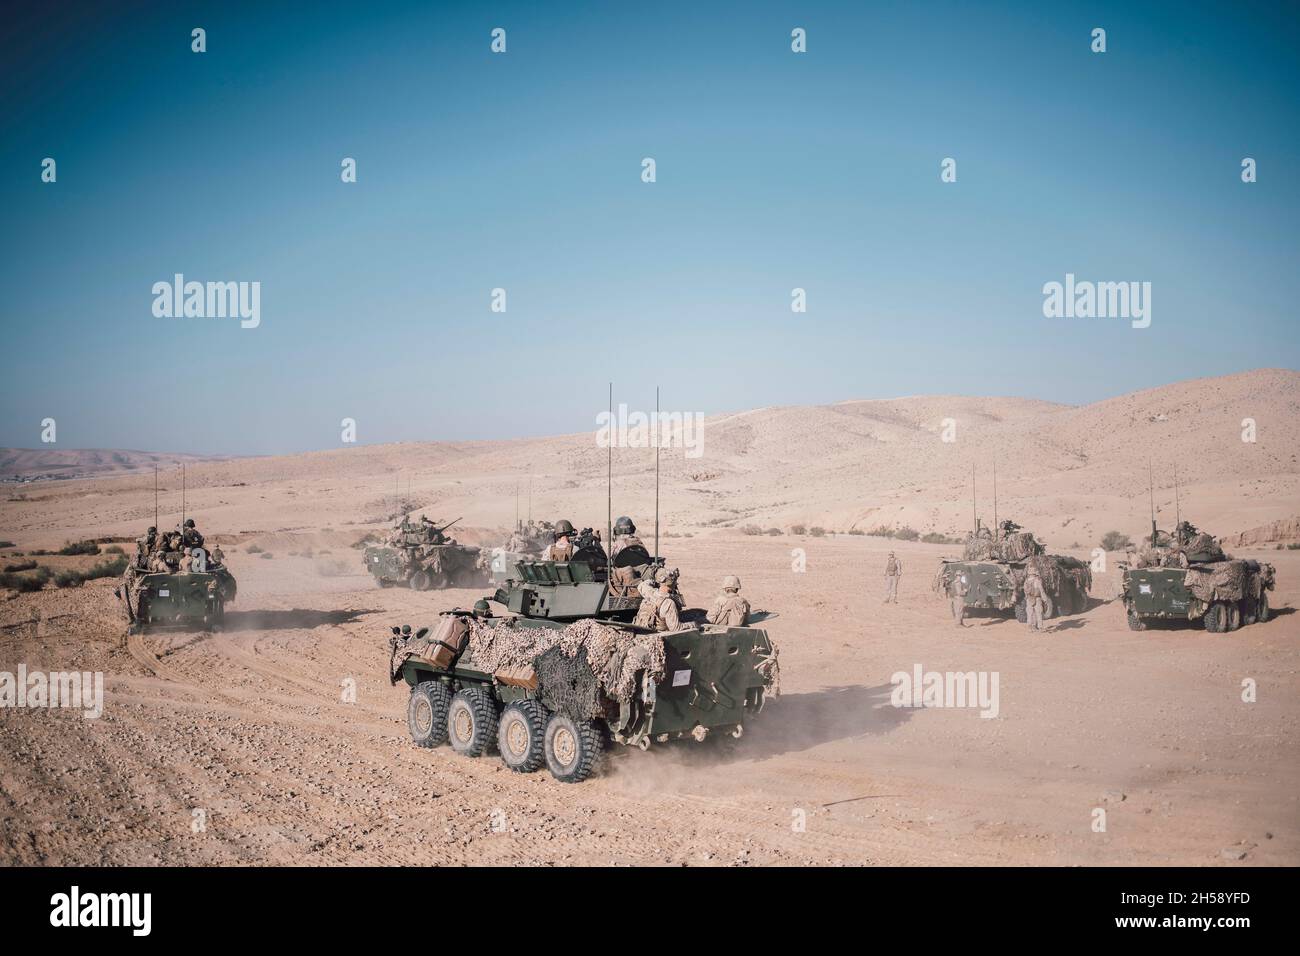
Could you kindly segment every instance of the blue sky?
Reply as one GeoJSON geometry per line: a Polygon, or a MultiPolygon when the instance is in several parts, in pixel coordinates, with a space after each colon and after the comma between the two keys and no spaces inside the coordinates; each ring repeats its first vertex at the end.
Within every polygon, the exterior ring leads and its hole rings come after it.
{"type": "Polygon", "coordinates": [[[593,429],[612,377],[617,401],[649,408],[658,383],[667,409],[705,412],[927,393],[1011,394],[1078,403],[1185,378],[1300,363],[1295,304],[1300,298],[1300,93],[1296,6],[1271,4],[607,3],[474,4],[136,5],[123,14],[93,5],[13,13],[0,53],[0,204],[3,214],[0,445],[39,446],[41,418],[57,419],[59,446],[262,454],[339,446],[341,418],[356,418],[360,442],[509,437],[593,429]],[[1070,272],[1085,280],[1152,282],[1152,327],[1137,331],[1120,319],[1045,319],[1041,286],[1070,272]],[[262,282],[261,327],[243,331],[235,320],[154,318],[151,287],[179,272],[198,280],[262,282]],[[358,160],[358,183],[340,183],[342,157],[358,160]],[[1241,183],[1240,160],[1257,159],[1259,182],[1241,183]],[[957,159],[958,182],[939,182],[942,158],[957,159]],[[492,28],[507,30],[507,54],[489,52],[492,28]],[[190,52],[192,27],[207,29],[208,52],[190,52]],[[58,160],[58,182],[39,181],[44,156],[58,160]],[[808,53],[790,52],[793,27],[807,29],[808,53]],[[793,287],[807,289],[808,313],[790,312],[793,287]],[[508,312],[489,311],[492,288],[507,289],[508,312]],[[1106,28],[1108,52],[1090,52],[1090,31],[1106,28]],[[657,160],[657,183],[640,181],[645,156],[657,160]]]}

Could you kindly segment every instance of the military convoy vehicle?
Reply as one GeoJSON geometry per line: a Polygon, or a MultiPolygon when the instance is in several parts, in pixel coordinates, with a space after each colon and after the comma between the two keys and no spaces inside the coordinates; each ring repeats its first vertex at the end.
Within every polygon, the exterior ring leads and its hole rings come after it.
{"type": "Polygon", "coordinates": [[[1219,633],[1237,630],[1241,625],[1267,621],[1270,611],[1268,592],[1275,587],[1275,568],[1270,564],[1249,560],[1236,560],[1225,554],[1215,539],[1184,521],[1179,523],[1173,535],[1160,532],[1152,521],[1152,534],[1143,540],[1142,546],[1122,564],[1122,598],[1130,630],[1144,630],[1153,622],[1200,622],[1207,632],[1219,633]]]}
{"type": "Polygon", "coordinates": [[[934,580],[934,590],[946,594],[954,576],[964,574],[969,589],[963,601],[969,611],[1014,612],[1016,619],[1022,623],[1028,620],[1023,587],[1030,567],[1037,569],[1047,595],[1044,620],[1086,610],[1092,580],[1090,567],[1086,562],[1064,555],[1047,555],[1041,543],[1013,522],[1002,521],[995,533],[977,523],[975,532],[967,538],[962,560],[943,559],[934,580]]]}
{"type": "Polygon", "coordinates": [[[605,550],[598,540],[579,534],[579,545],[570,560],[559,562],[528,558],[517,561],[503,585],[496,590],[492,599],[513,613],[527,617],[566,621],[588,618],[606,618],[630,621],[635,615],[641,600],[635,586],[650,569],[662,566],[663,562],[652,557],[642,544],[629,545],[618,552],[611,569],[605,550]]]}
{"type": "Polygon", "coordinates": [[[390,587],[404,584],[415,590],[426,590],[453,587],[478,587],[488,583],[488,558],[480,548],[461,545],[444,534],[458,519],[440,527],[426,518],[416,525],[405,519],[389,536],[386,544],[367,547],[364,551],[365,566],[380,587],[390,587]]]}
{"type": "Polygon", "coordinates": [[[189,548],[190,571],[174,570],[154,572],[142,571],[133,565],[128,567],[123,582],[114,592],[126,607],[129,633],[139,633],[147,629],[173,627],[215,629],[222,624],[226,605],[235,600],[237,589],[235,579],[224,565],[212,565],[205,547],[189,548]]]}
{"type": "Polygon", "coordinates": [[[494,748],[511,771],[532,772],[544,765],[559,782],[581,782],[597,770],[605,751],[615,745],[645,748],[677,739],[740,738],[747,718],[760,712],[770,691],[779,692],[777,652],[764,629],[691,623],[676,631],[660,633],[613,621],[579,620],[566,625],[552,619],[495,618],[450,611],[432,626],[392,628],[390,680],[409,684],[408,729],[416,746],[433,747],[449,742],[456,753],[475,758],[494,748]]]}

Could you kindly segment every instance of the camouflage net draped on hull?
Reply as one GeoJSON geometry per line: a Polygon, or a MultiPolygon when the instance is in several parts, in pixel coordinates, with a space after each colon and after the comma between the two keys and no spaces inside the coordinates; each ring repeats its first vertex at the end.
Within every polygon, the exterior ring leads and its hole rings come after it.
{"type": "Polygon", "coordinates": [[[964,561],[1019,561],[1040,553],[1042,549],[1030,532],[1011,532],[998,541],[987,535],[979,535],[968,537],[964,547],[964,561]]]}
{"type": "Polygon", "coordinates": [[[663,639],[656,634],[635,634],[612,628],[593,620],[579,620],[560,630],[514,626],[471,620],[468,648],[475,668],[491,673],[535,671],[542,700],[550,709],[581,717],[595,717],[605,712],[607,700],[619,705],[630,701],[640,685],[638,677],[643,674],[646,682],[656,684],[663,678],[666,666],[663,639]]]}
{"type": "Polygon", "coordinates": [[[1184,586],[1199,600],[1207,604],[1216,601],[1238,601],[1248,597],[1258,599],[1265,590],[1272,589],[1274,581],[1274,570],[1271,565],[1265,564],[1258,565],[1258,571],[1252,573],[1251,563],[1244,560],[1227,560],[1191,566],[1187,569],[1184,578],[1184,586]]]}

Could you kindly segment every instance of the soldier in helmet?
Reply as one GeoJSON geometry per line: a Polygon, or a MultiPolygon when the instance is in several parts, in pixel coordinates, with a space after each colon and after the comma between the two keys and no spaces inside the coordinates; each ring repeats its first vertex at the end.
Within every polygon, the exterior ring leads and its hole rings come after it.
{"type": "Polygon", "coordinates": [[[575,533],[572,523],[566,519],[562,519],[556,523],[554,530],[554,542],[548,546],[543,555],[543,560],[552,561],[567,561],[571,559],[573,552],[571,537],[575,533]]]}
{"type": "Polygon", "coordinates": [[[678,630],[681,626],[679,610],[681,599],[676,590],[678,575],[676,570],[661,569],[656,573],[657,590],[652,599],[652,618],[651,625],[655,631],[664,632],[678,630]]]}
{"type": "Polygon", "coordinates": [[[668,574],[665,568],[657,566],[652,566],[647,568],[645,573],[637,584],[636,590],[641,599],[638,610],[633,622],[637,626],[648,628],[653,628],[659,585],[659,576],[668,574]]]}
{"type": "Polygon", "coordinates": [[[157,530],[156,526],[150,526],[145,535],[136,540],[137,550],[134,565],[138,568],[143,569],[147,567],[149,557],[157,547],[157,530]]]}
{"type": "Polygon", "coordinates": [[[636,526],[629,516],[620,516],[614,524],[613,529],[614,538],[611,553],[611,558],[616,557],[622,549],[630,545],[642,545],[642,541],[636,535],[636,526]]]}
{"type": "Polygon", "coordinates": [[[884,603],[897,603],[897,596],[898,580],[903,571],[902,564],[896,557],[894,552],[890,550],[886,564],[885,573],[887,589],[884,603]]]}
{"type": "Polygon", "coordinates": [[[726,575],[722,583],[722,590],[716,598],[713,606],[706,615],[707,623],[725,626],[747,626],[750,609],[749,601],[739,595],[740,581],[736,575],[726,575]]]}
{"type": "Polygon", "coordinates": [[[1043,586],[1037,567],[1031,564],[1028,569],[1023,588],[1025,600],[1027,625],[1031,631],[1043,631],[1043,618],[1046,608],[1046,592],[1043,586]]]}
{"type": "Polygon", "coordinates": [[[203,547],[204,539],[202,535],[197,531],[194,519],[190,518],[185,521],[182,531],[182,543],[185,548],[203,547]]]}
{"type": "Polygon", "coordinates": [[[491,619],[494,617],[487,599],[481,598],[473,604],[473,614],[475,618],[480,620],[491,619]]]}
{"type": "Polygon", "coordinates": [[[953,574],[948,586],[952,612],[956,625],[964,628],[965,598],[969,592],[969,584],[965,573],[959,572],[953,574]]]}

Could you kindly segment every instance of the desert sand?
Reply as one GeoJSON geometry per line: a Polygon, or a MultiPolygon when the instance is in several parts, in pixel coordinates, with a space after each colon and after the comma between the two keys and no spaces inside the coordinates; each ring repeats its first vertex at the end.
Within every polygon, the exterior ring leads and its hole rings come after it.
{"type": "MultiPolygon", "coordinates": [[[[226,551],[240,591],[221,632],[153,633],[128,639],[107,579],[73,589],[0,594],[0,669],[104,671],[106,711],[94,721],[68,711],[0,710],[0,862],[20,864],[1020,864],[1295,865],[1300,862],[1299,550],[1278,550],[1300,530],[1300,373],[1266,370],[1157,388],[1078,408],[1025,399],[929,397],[757,410],[707,419],[701,457],[662,454],[661,550],[680,571],[688,603],[706,604],[724,573],[737,573],[782,655],[782,689],[731,752],[689,743],[613,756],[600,776],[576,787],[510,772],[494,757],[470,760],[409,745],[404,690],[386,679],[389,627],[420,623],[483,592],[376,589],[355,546],[407,502],[442,520],[464,516],[454,533],[467,544],[500,545],[520,508],[536,517],[604,527],[606,454],[590,432],[544,439],[351,447],[280,458],[187,460],[187,513],[226,551]],[[1158,522],[1167,529],[1180,514],[1278,569],[1273,620],[1221,636],[1190,628],[1129,632],[1118,600],[1117,552],[1096,577],[1089,609],[1033,636],[1011,618],[977,617],[959,631],[929,584],[938,560],[957,548],[848,533],[888,526],[956,536],[970,527],[972,463],[980,518],[992,521],[992,466],[998,466],[998,513],[1034,530],[1052,550],[1088,559],[1106,530],[1138,537],[1149,527],[1148,460],[1154,461],[1158,522]],[[890,675],[919,665],[928,670],[997,672],[1000,711],[892,707],[890,675]],[[882,606],[884,558],[893,548],[906,565],[898,606],[882,606]],[[837,532],[823,537],[790,534],[795,523],[837,532]],[[1257,441],[1242,441],[1243,419],[1254,420],[1257,441]],[[1257,701],[1242,701],[1242,681],[1255,682],[1257,701]],[[782,529],[781,535],[747,535],[746,526],[782,529]],[[1106,810],[1106,832],[1093,831],[1098,808],[1106,810]]],[[[155,518],[152,461],[99,452],[83,461],[66,452],[58,463],[102,477],[4,485],[0,557],[84,538],[135,538],[155,518]]],[[[652,530],[653,452],[620,448],[614,452],[613,508],[652,530]]],[[[164,471],[160,526],[180,518],[179,475],[164,471]]],[[[47,473],[40,454],[5,452],[33,474],[47,473]]],[[[55,568],[92,559],[39,558],[55,568]]]]}

